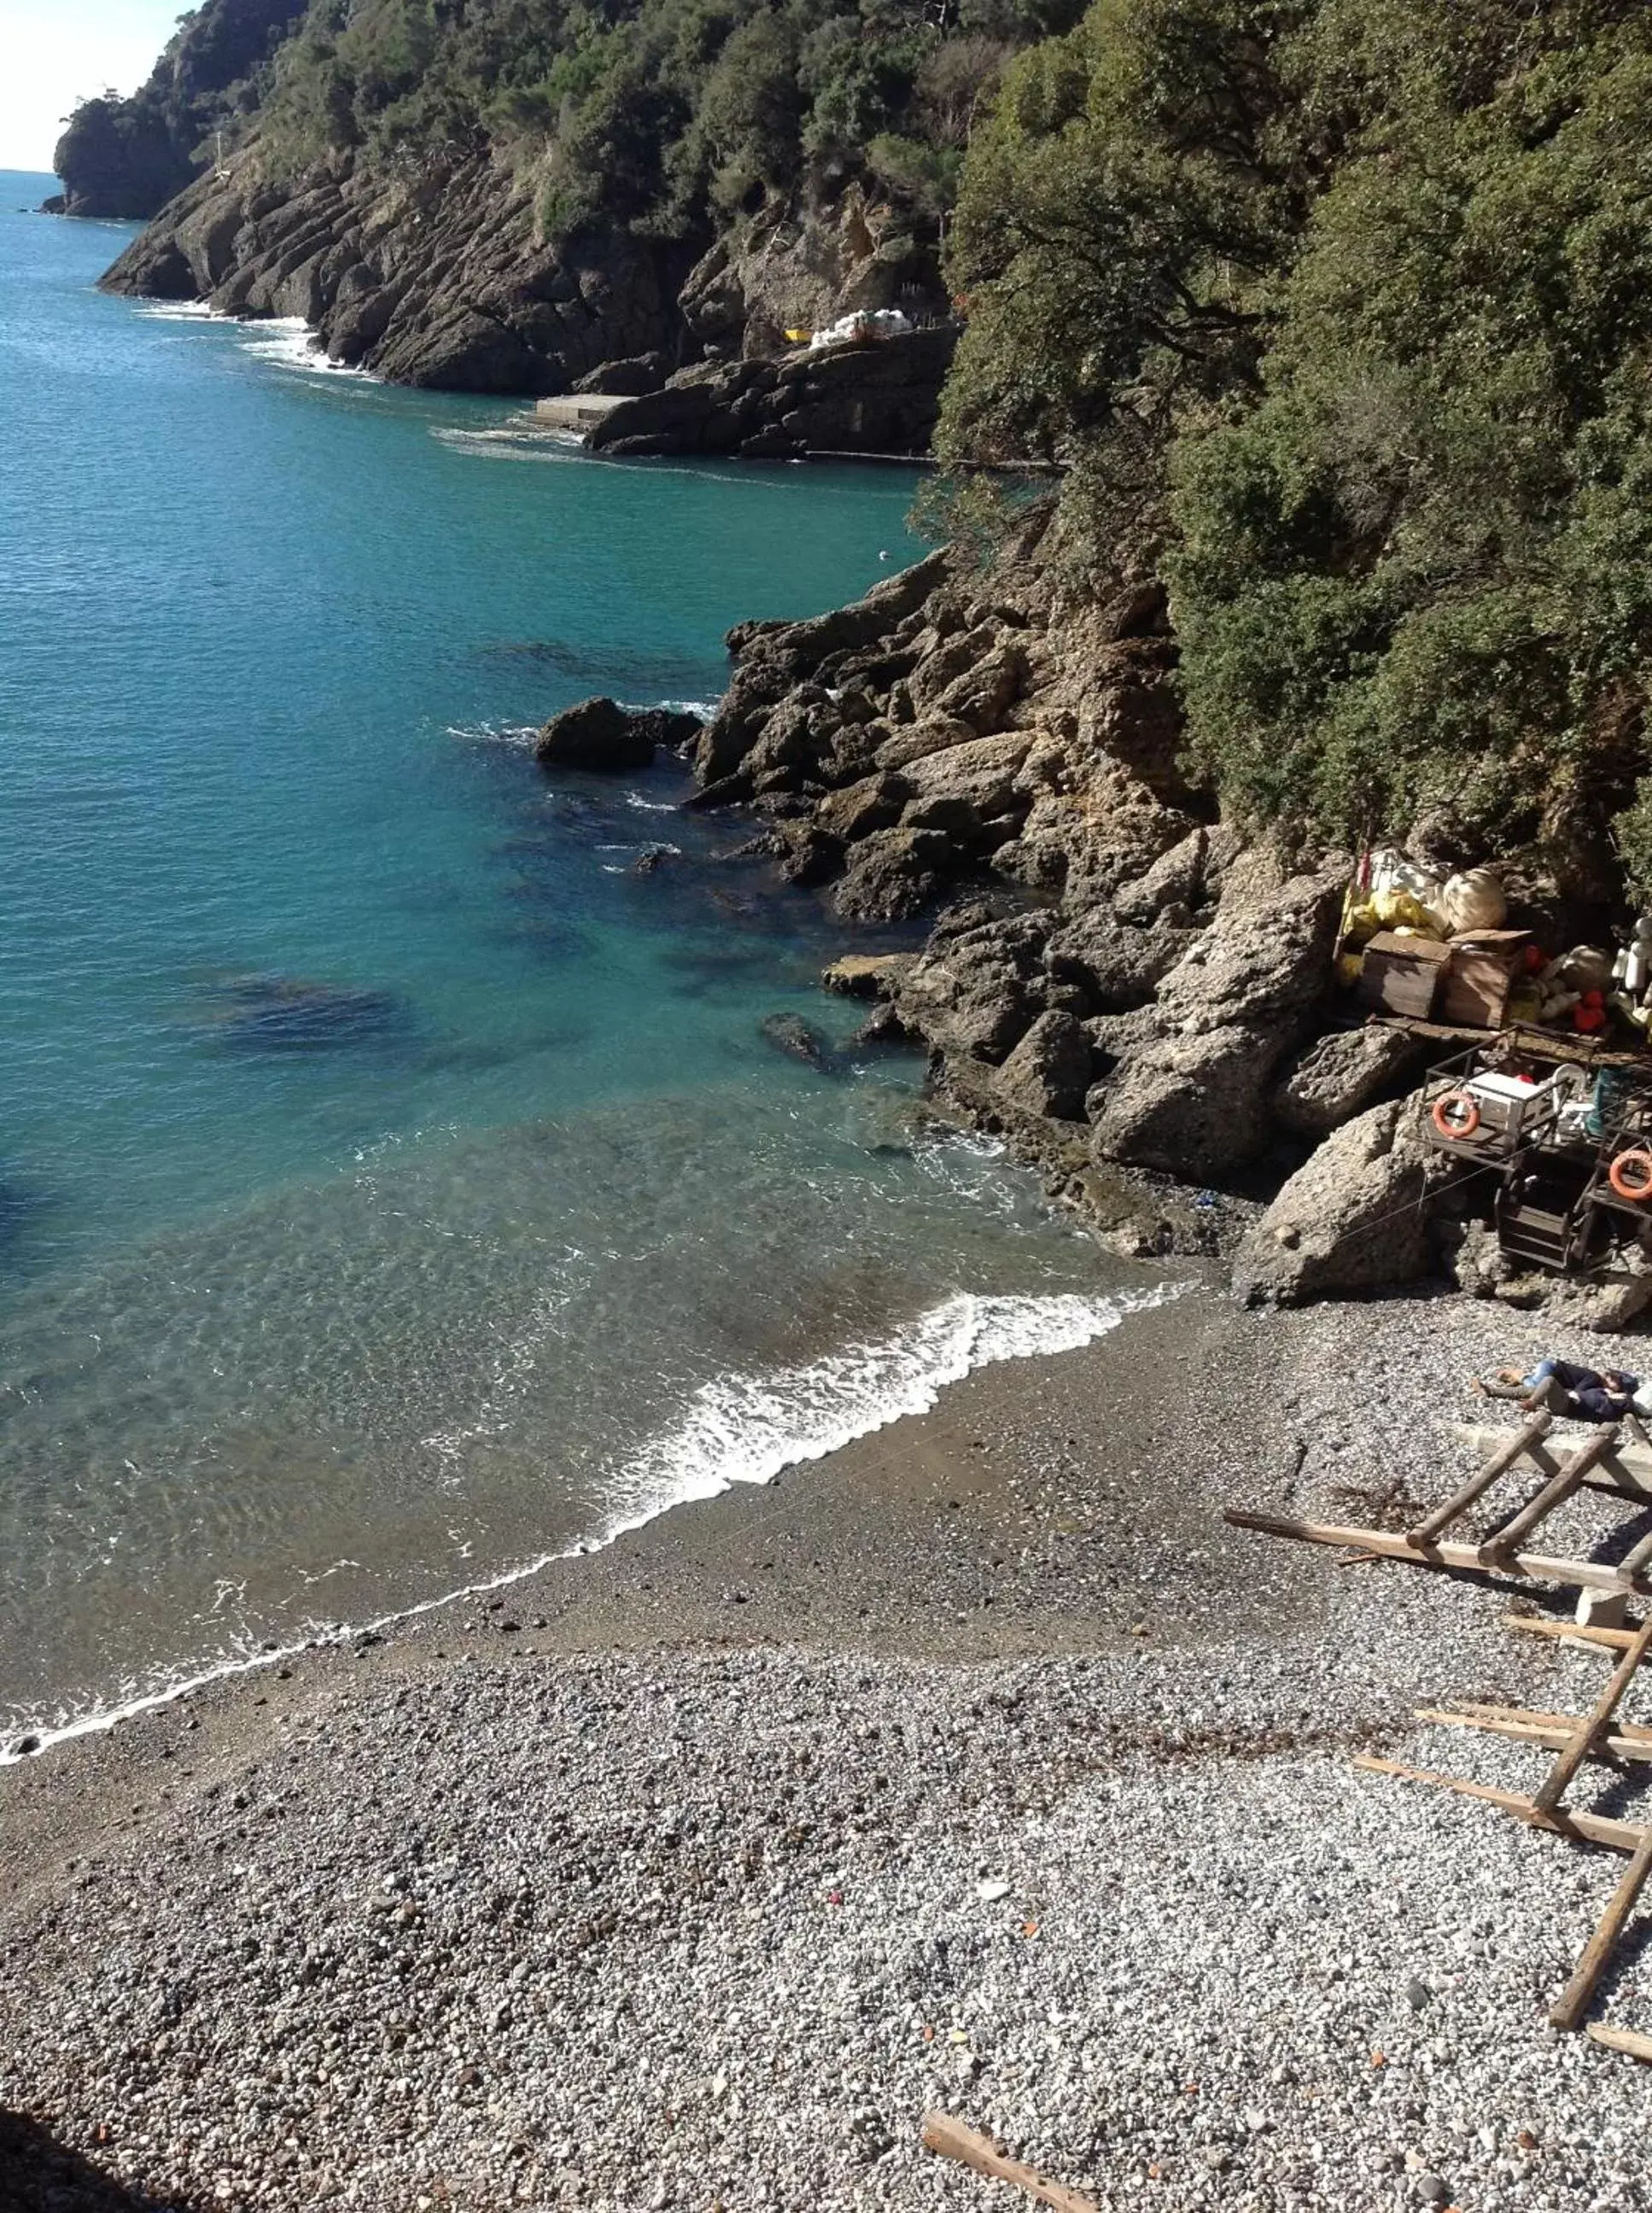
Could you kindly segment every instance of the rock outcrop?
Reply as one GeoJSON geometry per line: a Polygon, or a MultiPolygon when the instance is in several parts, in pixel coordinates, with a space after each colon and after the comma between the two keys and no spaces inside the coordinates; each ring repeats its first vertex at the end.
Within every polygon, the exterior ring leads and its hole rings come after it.
{"type": "Polygon", "coordinates": [[[329,356],[405,384],[498,393],[560,393],[600,362],[670,347],[677,332],[674,296],[688,253],[614,238],[588,260],[568,260],[537,239],[531,194],[508,168],[483,156],[425,160],[416,171],[387,175],[344,155],[287,182],[265,181],[253,159],[241,160],[229,176],[207,175],[179,196],[116,262],[102,281],[109,290],[174,299],[200,299],[229,315],[302,317],[329,356]]]}
{"type": "Polygon", "coordinates": [[[247,112],[259,71],[304,12],[303,0],[204,0],[204,5],[180,18],[180,26],[143,85],[128,99],[106,95],[82,101],[73,113],[53,154],[54,173],[64,181],[64,195],[46,204],[48,210],[80,217],[149,218],[199,174],[224,125],[233,131],[247,112]]]}
{"type": "Polygon", "coordinates": [[[692,713],[665,709],[627,709],[607,696],[587,699],[552,716],[539,731],[535,746],[536,757],[542,766],[613,773],[644,769],[651,764],[658,749],[682,751],[695,740],[702,725],[692,713]]]}
{"type": "Polygon", "coordinates": [[[769,358],[704,363],[680,370],[660,386],[613,408],[587,435],[591,448],[619,455],[735,454],[751,459],[789,460],[814,453],[858,452],[919,455],[928,452],[938,412],[941,389],[956,344],[956,327],[944,324],[865,344],[847,344],[769,358]]]}
{"type": "Polygon", "coordinates": [[[734,679],[695,747],[700,808],[743,803],[768,822],[768,848],[794,881],[819,883],[845,921],[936,918],[917,953],[845,958],[828,980],[881,1001],[871,1027],[927,1046],[934,1099],[1007,1139],[1111,1238],[1132,1253],[1219,1247],[1253,1219],[1259,1194],[1278,1193],[1244,1242],[1240,1277],[1248,1295],[1290,1301],[1406,1279],[1426,1268],[1423,1151],[1412,1122],[1391,1097],[1415,1069],[1415,1047],[1387,1032],[1326,1029],[1332,961],[1349,861],[1332,853],[1303,866],[1222,822],[1181,764],[1163,596],[1149,586],[1101,605],[1065,598],[1039,513],[987,577],[952,555],[935,555],[850,607],[802,623],[747,623],[730,634],[734,679]]]}

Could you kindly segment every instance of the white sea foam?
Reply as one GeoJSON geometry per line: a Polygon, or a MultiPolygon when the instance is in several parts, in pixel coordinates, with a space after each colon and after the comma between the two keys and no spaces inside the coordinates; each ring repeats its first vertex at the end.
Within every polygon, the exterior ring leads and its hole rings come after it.
{"type": "Polygon", "coordinates": [[[369,371],[329,357],[316,344],[311,327],[299,316],[244,323],[241,327],[248,352],[283,367],[372,381],[369,371]]]}
{"type": "Polygon", "coordinates": [[[578,435],[541,428],[527,429],[508,425],[487,430],[460,429],[450,426],[431,426],[430,434],[436,441],[455,451],[490,460],[537,462],[563,462],[583,456],[583,442],[578,435]]]}
{"type": "Polygon", "coordinates": [[[448,735],[454,739],[468,743],[498,744],[521,749],[531,748],[539,735],[539,726],[483,721],[473,723],[448,726],[448,735]]]}
{"type": "Polygon", "coordinates": [[[135,312],[145,320],[229,322],[232,319],[203,302],[135,302],[135,312]]]}
{"type": "Polygon", "coordinates": [[[251,320],[228,315],[204,302],[140,302],[135,312],[149,320],[214,323],[229,326],[236,332],[249,353],[283,367],[375,381],[369,370],[331,357],[317,345],[311,326],[301,317],[251,320]]]}
{"type": "MultiPolygon", "coordinates": [[[[363,1624],[310,1623],[302,1638],[273,1649],[253,1649],[252,1632],[189,1676],[125,1692],[108,1703],[57,1722],[13,1722],[0,1767],[26,1758],[10,1747],[30,1736],[41,1747],[95,1733],[219,1680],[285,1662],[308,1646],[379,1633],[467,1598],[492,1593],[561,1560],[599,1550],[680,1504],[710,1497],[738,1484],[766,1484],[789,1467],[821,1459],[859,1437],[934,1407],[946,1387],[990,1364],[1073,1350],[1118,1328],[1129,1316],[1171,1302],[1192,1286],[1166,1281],[1137,1292],[1003,1296],[956,1295],[923,1314],[905,1331],[851,1345],[807,1364],[758,1375],[729,1375],[701,1386],[684,1415],[608,1477],[609,1517],[594,1537],[363,1624]]],[[[527,1343],[509,1348],[474,1433],[491,1430],[536,1350],[527,1343]]],[[[536,1314],[531,1336],[540,1334],[547,1315],[536,1314]]]]}

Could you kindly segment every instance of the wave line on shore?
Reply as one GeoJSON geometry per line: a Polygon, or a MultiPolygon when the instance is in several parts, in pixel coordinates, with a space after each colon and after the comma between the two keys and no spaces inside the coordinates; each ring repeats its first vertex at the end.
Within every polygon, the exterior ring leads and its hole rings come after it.
{"type": "Polygon", "coordinates": [[[0,1768],[21,1764],[58,1743],[100,1733],[221,1681],[288,1663],[304,1651],[384,1635],[418,1618],[507,1588],[560,1562],[599,1552],[677,1507],[708,1499],[739,1484],[770,1484],[789,1468],[815,1461],[906,1417],[930,1411],[948,1386],[992,1364],[1076,1350],[1118,1328],[1130,1317],[1173,1302],[1195,1286],[1168,1279],[1137,1291],[1002,1295],[958,1293],[918,1315],[910,1326],[881,1338],[854,1344],[808,1363],[762,1375],[730,1375],[701,1385],[685,1414],[614,1471],[608,1495],[619,1507],[600,1533],[360,1624],[307,1625],[308,1635],[257,1650],[223,1656],[186,1675],[54,1724],[12,1722],[0,1753],[0,1768]]]}

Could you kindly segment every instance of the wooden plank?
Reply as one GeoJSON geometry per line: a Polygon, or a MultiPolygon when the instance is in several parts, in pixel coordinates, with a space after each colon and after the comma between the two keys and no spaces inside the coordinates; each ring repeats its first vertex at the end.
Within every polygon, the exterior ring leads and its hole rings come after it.
{"type": "Polygon", "coordinates": [[[1652,2061],[1652,2037],[1635,2031],[1595,2023],[1588,2023],[1585,2033],[1594,2041],[1605,2046],[1623,2051],[1646,2061],[1652,2061]]]}
{"type": "Polygon", "coordinates": [[[1616,1434],[1614,1425],[1593,1431],[1532,1499],[1481,1541],[1480,1556],[1487,1565],[1500,1565],[1540,1523],[1552,1514],[1580,1488],[1591,1466],[1598,1461],[1616,1434]]]}
{"type": "MultiPolygon", "coordinates": [[[[1489,1702],[1462,1700],[1454,1710],[1472,1716],[1480,1716],[1559,1728],[1569,1737],[1578,1723],[1576,1715],[1545,1710],[1530,1710],[1489,1702]]],[[[1613,1722],[1612,1734],[1615,1740],[1652,1747],[1652,1727],[1618,1719],[1613,1722]]]]}
{"type": "Polygon", "coordinates": [[[1581,2024],[1600,1977],[1652,1869],[1652,1829],[1648,1829],[1631,1857],[1562,1997],[1548,2015],[1552,2026],[1573,2031],[1581,2024]]]}
{"type": "MultiPolygon", "coordinates": [[[[1397,1533],[1356,1527],[1316,1522],[1235,1508],[1223,1509],[1223,1519],[1234,1527],[1338,1547],[1365,1550],[1423,1566],[1485,1573],[1486,1564],[1477,1545],[1439,1538],[1421,1549],[1397,1533]]],[[[1625,1588],[1616,1568],[1597,1563],[1521,1552],[1503,1565],[1534,1580],[1558,1582],[1575,1588],[1616,1591],[1625,1588]]],[[[1638,1574],[1629,1587],[1638,1594],[1652,1596],[1644,1576],[1638,1574]]],[[[1585,1636],[1586,1631],[1569,1630],[1568,1633],[1585,1636]]]]}
{"type": "MultiPolygon", "coordinates": [[[[1652,1502],[1652,1450],[1620,1441],[1603,1454],[1589,1480],[1593,1485],[1598,1480],[1631,1497],[1652,1502]]],[[[1459,1424],[1449,1426],[1451,1437],[1478,1460],[1490,1454],[1514,1435],[1504,1424],[1459,1424]]],[[[1529,1448],[1529,1454],[1538,1472],[1546,1476],[1559,1471],[1567,1439],[1551,1436],[1529,1448]]]]}
{"type": "MultiPolygon", "coordinates": [[[[1437,1709],[1419,1709],[1413,1717],[1427,1725],[1471,1728],[1558,1752],[1568,1747],[1576,1726],[1575,1718],[1509,1713],[1459,1711],[1437,1709]]],[[[1632,1762],[1652,1762],[1652,1733],[1632,1737],[1612,1732],[1600,1738],[1596,1749],[1604,1755],[1632,1762]]]]}
{"type": "Polygon", "coordinates": [[[1495,1805],[1537,1828],[1632,1853],[1645,1832],[1638,1826],[1565,1808],[1549,1815],[1536,1814],[1532,1798],[1436,1771],[1415,1768],[1371,1754],[1355,1754],[1351,1764],[1362,1770],[1433,1785],[1495,1805]]]}
{"type": "Polygon", "coordinates": [[[921,2138],[925,2149],[957,2161],[988,2178],[1014,2184],[1030,2196],[1063,2213],[1100,2213],[1095,2201],[1072,2188],[1052,2180],[1027,2166],[999,2152],[991,2138],[946,2113],[932,2112],[924,2116],[921,2138]]]}
{"type": "Polygon", "coordinates": [[[1618,1574],[1626,1588],[1633,1588],[1635,1580],[1652,1562],[1652,1532],[1649,1532],[1624,1558],[1618,1564],[1618,1574]]]}
{"type": "Polygon", "coordinates": [[[1632,1628],[1610,1628],[1551,1619],[1546,1617],[1509,1613],[1503,1616],[1503,1625],[1521,1631],[1607,1647],[1625,1649],[1632,1643],[1637,1631],[1632,1628]]]}
{"type": "Polygon", "coordinates": [[[1445,1528],[1473,1504],[1519,1460],[1525,1457],[1546,1435],[1555,1417],[1545,1411],[1533,1415],[1517,1431],[1501,1433],[1501,1440],[1474,1474],[1453,1497],[1423,1518],[1408,1533],[1411,1543],[1421,1546],[1442,1533],[1445,1528]]]}
{"type": "Polygon", "coordinates": [[[1652,1644],[1652,1620],[1638,1629],[1630,1646],[1621,1653],[1618,1661],[1590,1713],[1580,1721],[1570,1744],[1562,1752],[1534,1796],[1536,1810],[1545,1814],[1554,1812],[1569,1784],[1603,1733],[1652,1644]]]}

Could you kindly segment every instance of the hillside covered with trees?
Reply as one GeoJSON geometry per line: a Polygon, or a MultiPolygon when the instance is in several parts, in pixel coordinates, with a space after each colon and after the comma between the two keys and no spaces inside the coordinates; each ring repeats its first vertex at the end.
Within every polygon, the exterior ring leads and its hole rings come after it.
{"type": "Polygon", "coordinates": [[[1098,0],[1080,25],[1017,59],[965,166],[948,266],[970,319],[946,397],[940,445],[953,463],[1041,454],[1067,465],[1062,508],[1070,555],[1101,570],[1137,564],[1167,579],[1192,749],[1239,810],[1356,842],[1436,815],[1490,850],[1539,841],[1584,875],[1610,869],[1607,824],[1636,881],[1652,889],[1652,787],[1642,783],[1652,611],[1652,12],[1629,0],[1098,0]]]}

